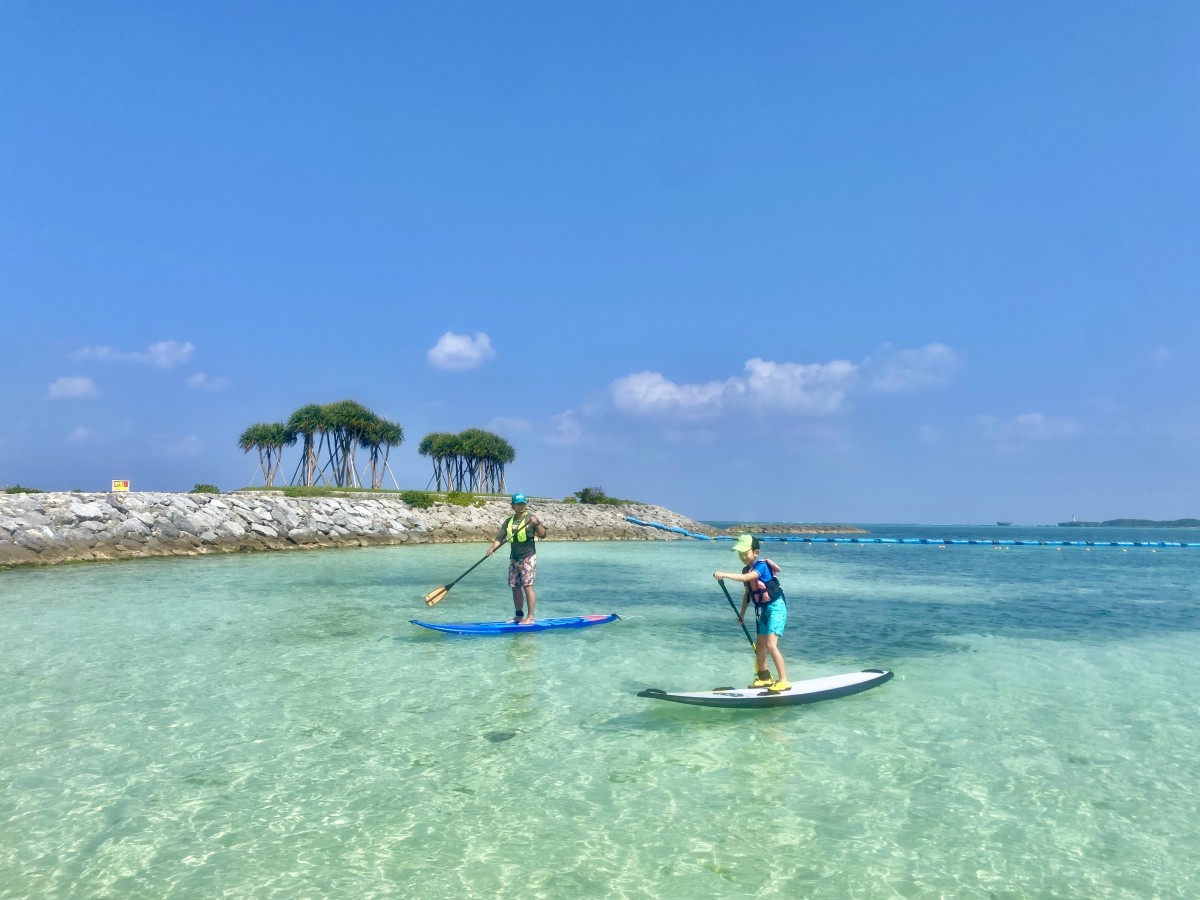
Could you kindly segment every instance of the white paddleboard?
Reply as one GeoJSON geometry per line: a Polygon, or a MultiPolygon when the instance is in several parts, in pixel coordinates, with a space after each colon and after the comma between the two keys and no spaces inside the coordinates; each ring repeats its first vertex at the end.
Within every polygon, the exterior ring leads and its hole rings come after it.
{"type": "Polygon", "coordinates": [[[891,670],[869,669],[860,672],[841,674],[793,682],[788,691],[774,692],[761,688],[744,688],[722,687],[709,691],[687,692],[671,692],[656,688],[650,688],[639,692],[637,696],[693,705],[744,708],[785,706],[810,703],[847,696],[865,691],[884,683],[893,677],[891,670]]]}

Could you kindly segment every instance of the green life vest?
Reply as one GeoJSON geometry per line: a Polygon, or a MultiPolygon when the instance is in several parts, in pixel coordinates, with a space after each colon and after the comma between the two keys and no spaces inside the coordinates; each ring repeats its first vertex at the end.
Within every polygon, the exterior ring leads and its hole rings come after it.
{"type": "Polygon", "coordinates": [[[516,516],[511,516],[508,521],[506,528],[507,538],[511,544],[525,543],[530,539],[527,534],[528,522],[528,513],[521,520],[519,527],[515,528],[516,520],[516,516]]]}

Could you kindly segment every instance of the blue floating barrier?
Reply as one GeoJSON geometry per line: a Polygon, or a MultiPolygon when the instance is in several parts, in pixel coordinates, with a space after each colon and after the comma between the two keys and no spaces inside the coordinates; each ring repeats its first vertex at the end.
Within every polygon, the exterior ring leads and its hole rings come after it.
{"type": "MultiPolygon", "coordinates": [[[[940,545],[1023,546],[1127,547],[1161,547],[1200,548],[1200,542],[1161,541],[1115,541],[1006,539],[906,537],[842,536],[803,536],[793,534],[759,536],[759,541],[766,542],[826,543],[940,545]]],[[[717,541],[735,541],[734,536],[724,534],[713,536],[692,532],[677,526],[668,526],[659,522],[626,515],[624,520],[636,525],[658,529],[698,540],[717,541]]]]}

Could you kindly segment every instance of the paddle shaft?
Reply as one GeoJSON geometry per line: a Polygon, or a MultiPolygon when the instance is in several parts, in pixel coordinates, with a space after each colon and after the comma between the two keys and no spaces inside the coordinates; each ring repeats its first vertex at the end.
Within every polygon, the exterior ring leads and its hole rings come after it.
{"type": "Polygon", "coordinates": [[[751,636],[745,624],[741,619],[739,610],[728,590],[723,579],[719,579],[719,583],[731,607],[739,618],[739,622],[752,648],[756,648],[755,641],[751,636]]]}
{"type": "MultiPolygon", "coordinates": [[[[426,601],[428,605],[432,605],[429,598],[436,597],[438,599],[432,602],[439,602],[454,585],[487,559],[488,559],[490,554],[485,554],[483,557],[450,583],[432,591],[426,597],[426,601]]],[[[502,547],[508,541],[506,539],[500,543],[502,547]]]]}

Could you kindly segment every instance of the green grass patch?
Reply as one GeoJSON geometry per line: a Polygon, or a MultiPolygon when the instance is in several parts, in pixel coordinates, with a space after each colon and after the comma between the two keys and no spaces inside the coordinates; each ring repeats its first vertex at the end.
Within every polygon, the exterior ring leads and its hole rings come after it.
{"type": "Polygon", "coordinates": [[[475,507],[482,506],[484,501],[471,492],[453,491],[445,493],[445,499],[448,504],[464,507],[475,507]]]}
{"type": "Polygon", "coordinates": [[[3,487],[3,493],[10,494],[29,494],[40,493],[44,492],[40,489],[24,486],[18,484],[14,485],[3,487]]]}

